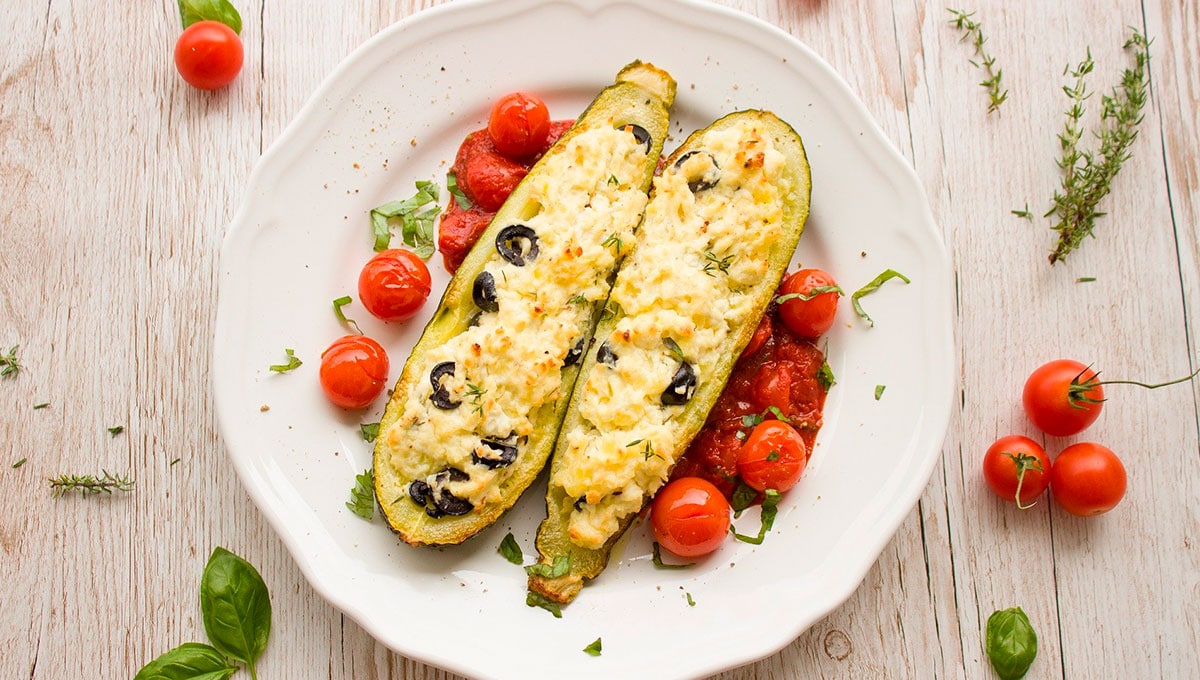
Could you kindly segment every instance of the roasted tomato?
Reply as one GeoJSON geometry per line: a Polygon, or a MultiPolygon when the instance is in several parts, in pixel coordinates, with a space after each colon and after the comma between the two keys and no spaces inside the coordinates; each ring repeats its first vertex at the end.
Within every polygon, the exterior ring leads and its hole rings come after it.
{"type": "Polygon", "coordinates": [[[520,159],[542,152],[545,148],[551,125],[549,111],[544,101],[535,95],[522,92],[516,92],[504,96],[495,102],[489,116],[488,129],[489,136],[497,149],[511,158],[520,159]]]}
{"type": "Polygon", "coordinates": [[[431,278],[427,266],[414,252],[403,249],[390,249],[378,253],[366,263],[360,273],[358,284],[359,296],[364,306],[372,314],[383,321],[404,321],[415,315],[428,298],[431,290],[431,278]]]}
{"type": "Polygon", "coordinates": [[[364,408],[372,403],[383,391],[387,383],[389,370],[388,356],[382,346],[371,338],[361,335],[347,335],[335,341],[322,353],[319,374],[320,383],[328,398],[336,405],[348,409],[364,408]]]}
{"type": "Polygon", "coordinates": [[[799,481],[807,462],[807,447],[800,435],[791,425],[780,420],[767,420],[755,426],[740,448],[737,459],[738,475],[746,485],[760,492],[773,489],[782,493],[792,488],[799,481]]]}
{"type": "Polygon", "coordinates": [[[711,553],[723,543],[729,532],[731,508],[728,502],[718,489],[705,479],[687,477],[673,480],[660,489],[651,504],[651,525],[655,536],[660,545],[675,554],[684,557],[694,557],[711,553]]]}

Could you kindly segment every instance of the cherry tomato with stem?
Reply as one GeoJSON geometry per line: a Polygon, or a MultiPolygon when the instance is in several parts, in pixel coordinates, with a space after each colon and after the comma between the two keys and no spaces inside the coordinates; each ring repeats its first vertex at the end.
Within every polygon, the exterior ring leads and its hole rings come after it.
{"type": "Polygon", "coordinates": [[[1125,494],[1127,483],[1127,475],[1124,466],[1113,451],[1099,444],[1088,442],[1082,442],[1067,447],[1055,459],[1050,475],[1050,488],[1055,501],[1069,513],[1079,516],[1091,516],[1109,511],[1119,503],[1125,494]]]}
{"type": "Polygon", "coordinates": [[[817,338],[829,330],[834,323],[839,297],[842,293],[832,276],[823,270],[810,268],[799,270],[787,276],[780,287],[779,304],[779,314],[786,327],[798,336],[806,338],[817,338]]]}
{"type": "Polygon", "coordinates": [[[1104,391],[1095,371],[1078,361],[1067,359],[1057,359],[1046,363],[1034,370],[1025,382],[1022,395],[1023,407],[1030,421],[1043,432],[1055,436],[1068,436],[1076,434],[1090,426],[1099,416],[1104,398],[1104,391]]]}
{"type": "Polygon", "coordinates": [[[431,277],[427,266],[414,252],[404,249],[389,249],[378,253],[365,264],[360,273],[358,283],[359,297],[364,306],[371,314],[384,321],[403,321],[415,316],[427,299],[431,290],[431,277]]]}
{"type": "Polygon", "coordinates": [[[327,397],[336,405],[346,409],[359,409],[370,405],[383,391],[387,383],[389,370],[389,359],[383,347],[373,339],[362,335],[347,335],[334,341],[322,354],[319,375],[321,385],[327,397]]]}
{"type": "Polygon", "coordinates": [[[226,24],[211,19],[194,23],[187,27],[178,38],[174,51],[174,60],[178,71],[185,81],[198,89],[213,90],[226,86],[235,79],[243,66],[244,53],[242,41],[236,32],[226,24]]]}
{"type": "Polygon", "coordinates": [[[515,92],[502,97],[495,102],[489,116],[488,125],[488,132],[494,146],[502,153],[511,158],[518,159],[527,157],[544,150],[551,128],[551,122],[547,106],[542,99],[532,94],[521,92],[515,92]]]}
{"type": "Polygon", "coordinates": [[[1051,462],[1043,447],[1028,437],[1017,435],[1010,435],[997,439],[985,452],[982,463],[983,476],[990,489],[1001,498],[1013,502],[1022,510],[1033,506],[1032,501],[1044,492],[1050,483],[1051,462]]]}
{"type": "Polygon", "coordinates": [[[740,448],[737,457],[738,476],[748,486],[760,492],[772,489],[783,493],[795,486],[802,474],[807,462],[807,447],[800,435],[791,425],[781,420],[766,420],[756,425],[740,448]]]}
{"type": "Polygon", "coordinates": [[[711,482],[697,477],[682,477],[669,482],[657,493],[651,504],[651,526],[656,539],[663,548],[681,557],[696,557],[713,552],[726,540],[731,523],[729,502],[711,482]]]}

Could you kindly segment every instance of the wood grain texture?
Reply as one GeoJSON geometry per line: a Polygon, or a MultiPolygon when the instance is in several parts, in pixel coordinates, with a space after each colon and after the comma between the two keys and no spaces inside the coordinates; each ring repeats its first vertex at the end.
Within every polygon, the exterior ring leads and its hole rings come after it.
{"type": "MultiPolygon", "coordinates": [[[[843,76],[920,178],[955,264],[960,399],[937,467],[921,500],[849,600],[775,656],[718,676],[725,680],[816,678],[990,678],[981,632],[991,610],[1020,604],[1040,631],[1040,653],[1030,678],[1200,677],[1200,386],[1182,385],[1155,391],[1115,385],[1099,422],[1078,438],[1042,438],[1052,453],[1077,440],[1099,440],[1120,454],[1130,472],[1127,498],[1114,513],[1087,520],[1071,517],[1047,499],[1023,513],[990,496],[979,477],[979,459],[989,442],[1006,433],[1034,434],[1018,404],[1022,381],[1034,366],[1063,355],[1094,363],[1106,377],[1163,381],[1195,370],[1200,298],[1200,159],[1200,7],[1188,0],[1105,0],[1095,3],[981,0],[971,5],[1003,72],[1010,99],[990,115],[979,72],[942,4],[916,0],[719,0],[778,26],[807,43],[843,76]],[[1117,179],[1094,238],[1056,267],[1045,261],[1054,239],[1048,218],[1019,219],[1012,209],[1044,212],[1059,181],[1056,135],[1063,123],[1063,68],[1092,52],[1097,64],[1089,84],[1096,93],[1109,89],[1129,60],[1121,48],[1131,25],[1152,37],[1152,95],[1131,160],[1117,179]]],[[[440,2],[401,0],[334,3],[240,0],[247,62],[234,86],[216,93],[199,93],[180,82],[169,59],[179,27],[175,1],[139,2],[126,11],[69,0],[16,0],[0,4],[0,215],[0,352],[16,344],[23,369],[0,382],[0,612],[0,676],[29,678],[130,677],[148,660],[183,641],[203,639],[197,594],[199,576],[213,546],[224,545],[257,565],[271,589],[276,622],[259,677],[436,680],[458,677],[390,652],[316,594],[235,478],[218,432],[208,380],[220,243],[253,166],[322,81],[351,50],[393,22],[440,2]],[[113,498],[50,497],[47,476],[101,470],[133,473],[136,492],[113,498]]]]}

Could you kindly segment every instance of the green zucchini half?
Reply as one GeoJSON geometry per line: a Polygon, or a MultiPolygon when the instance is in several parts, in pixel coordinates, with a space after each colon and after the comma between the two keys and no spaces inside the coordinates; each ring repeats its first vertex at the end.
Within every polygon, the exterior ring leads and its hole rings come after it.
{"type": "Polygon", "coordinates": [[[620,261],[646,206],[648,189],[665,139],[676,84],[669,74],[648,64],[635,62],[620,70],[615,83],[602,91],[569,130],[530,171],[496,215],[450,281],[438,307],[406,363],[384,413],[374,452],[375,496],[390,527],[408,544],[458,544],[499,519],[543,469],[554,443],[586,347],[620,261]]]}
{"type": "Polygon", "coordinates": [[[547,498],[547,516],[536,535],[541,564],[552,566],[529,577],[529,589],[560,602],[569,602],[585,583],[603,570],[614,544],[662,484],[706,419],[741,352],[753,334],[792,257],[809,213],[810,173],[802,140],[788,124],[765,111],[741,111],[724,117],[692,135],[667,160],[654,186],[634,250],[622,264],[580,375],[553,454],[547,498]],[[558,577],[566,557],[569,570],[558,577]]]}

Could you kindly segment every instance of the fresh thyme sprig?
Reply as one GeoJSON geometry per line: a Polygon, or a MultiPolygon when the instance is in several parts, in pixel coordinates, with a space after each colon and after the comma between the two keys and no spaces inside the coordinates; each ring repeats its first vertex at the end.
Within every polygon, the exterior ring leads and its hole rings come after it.
{"type": "Polygon", "coordinates": [[[953,17],[949,22],[964,33],[960,42],[970,41],[973,45],[978,61],[972,60],[972,64],[984,70],[987,77],[978,84],[987,89],[990,101],[988,108],[988,114],[999,109],[1000,105],[1008,98],[1008,90],[1001,90],[1002,70],[995,67],[995,58],[986,51],[984,47],[986,40],[979,22],[972,19],[974,12],[966,12],[947,8],[953,17]]]}
{"type": "Polygon", "coordinates": [[[716,277],[714,271],[718,271],[722,273],[728,273],[730,267],[734,256],[732,253],[723,257],[719,257],[711,251],[706,251],[704,255],[706,262],[703,268],[703,272],[709,276],[716,277]]]}
{"type": "Polygon", "coordinates": [[[125,475],[114,475],[103,469],[100,476],[88,475],[61,475],[48,480],[54,495],[60,497],[73,491],[78,491],[84,495],[105,493],[110,495],[115,491],[129,492],[133,490],[135,483],[133,479],[125,475]]]}
{"type": "Polygon", "coordinates": [[[9,350],[7,354],[0,354],[0,377],[10,377],[16,374],[20,370],[21,366],[17,357],[17,351],[20,345],[14,345],[9,350]]]}
{"type": "Polygon", "coordinates": [[[1084,102],[1090,95],[1086,89],[1085,79],[1095,66],[1089,50],[1085,59],[1067,73],[1075,79],[1074,87],[1063,87],[1070,101],[1063,133],[1059,135],[1062,154],[1058,163],[1063,172],[1061,191],[1056,191],[1046,216],[1052,216],[1059,221],[1051,228],[1059,234],[1057,245],[1048,258],[1051,264],[1058,262],[1081,244],[1084,238],[1093,235],[1095,219],[1106,214],[1096,209],[1099,202],[1110,193],[1113,181],[1125,161],[1131,157],[1130,147],[1137,137],[1143,109],[1147,103],[1149,42],[1143,35],[1135,30],[1124,47],[1133,52],[1134,66],[1123,71],[1121,83],[1101,98],[1100,124],[1096,135],[1099,139],[1098,151],[1081,150],[1079,144],[1083,135],[1084,102]]]}

